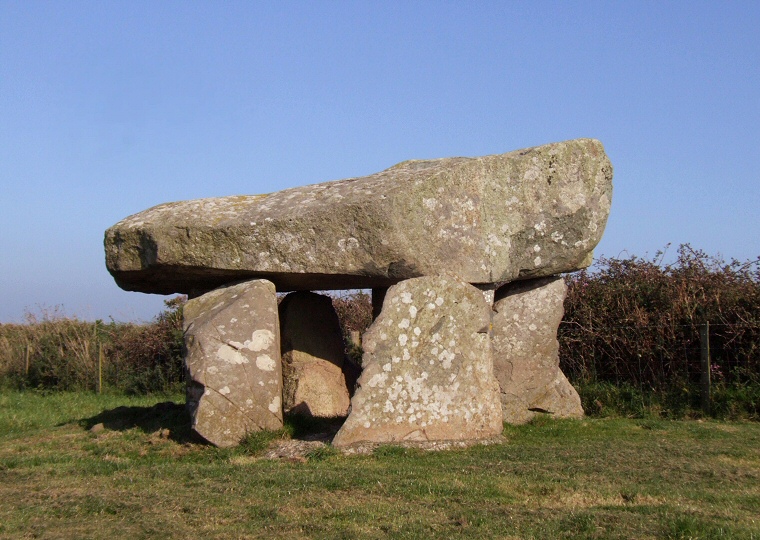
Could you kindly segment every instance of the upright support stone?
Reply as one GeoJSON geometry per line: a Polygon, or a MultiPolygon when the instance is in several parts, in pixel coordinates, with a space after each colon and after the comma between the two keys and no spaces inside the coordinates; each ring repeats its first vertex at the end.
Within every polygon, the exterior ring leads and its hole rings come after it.
{"type": "Polygon", "coordinates": [[[359,380],[359,387],[353,397],[351,413],[333,441],[334,446],[346,446],[363,441],[380,443],[410,441],[478,440],[492,438],[502,432],[502,417],[498,389],[491,363],[489,332],[491,310],[480,291],[472,286],[447,276],[432,276],[406,280],[389,289],[380,315],[364,335],[364,370],[359,380]]]}
{"type": "Polygon", "coordinates": [[[561,277],[552,277],[510,283],[497,291],[494,309],[492,342],[493,346],[494,370],[501,389],[501,400],[505,422],[516,424],[528,422],[537,412],[550,413],[557,417],[581,417],[583,413],[579,396],[559,368],[557,330],[563,315],[563,303],[566,293],[566,285],[561,277]]]}
{"type": "Polygon", "coordinates": [[[346,416],[350,402],[349,393],[343,371],[345,350],[339,319],[329,297],[311,292],[296,292],[286,296],[279,305],[283,369],[283,412],[323,418],[346,416]]]}
{"type": "Polygon", "coordinates": [[[283,426],[281,401],[282,389],[279,326],[275,288],[271,281],[255,280],[220,288],[188,301],[184,308],[186,357],[185,361],[188,378],[187,403],[194,431],[212,444],[223,447],[237,445],[246,434],[254,431],[279,429],[283,426]]]}

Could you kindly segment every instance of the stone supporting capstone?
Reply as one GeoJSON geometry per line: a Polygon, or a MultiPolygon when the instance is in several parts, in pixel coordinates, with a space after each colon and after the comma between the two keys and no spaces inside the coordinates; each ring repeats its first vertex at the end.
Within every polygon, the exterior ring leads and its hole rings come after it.
{"type": "Polygon", "coordinates": [[[283,413],[299,414],[303,416],[328,418],[346,416],[350,402],[349,393],[343,371],[344,361],[344,344],[339,321],[330,297],[310,292],[295,292],[287,295],[279,304],[283,379],[283,413]]]}
{"type": "Polygon", "coordinates": [[[188,301],[183,309],[186,354],[185,361],[188,379],[187,405],[192,421],[192,429],[209,442],[218,446],[232,446],[238,444],[249,432],[278,429],[283,426],[281,401],[282,385],[279,327],[275,289],[273,283],[263,280],[255,280],[217,289],[188,301]]]}
{"type": "Polygon", "coordinates": [[[352,404],[351,413],[333,441],[334,446],[347,446],[360,442],[388,443],[409,441],[476,440],[491,438],[501,433],[502,421],[498,384],[494,378],[490,350],[489,328],[491,310],[479,289],[450,276],[430,276],[403,281],[389,289],[379,316],[363,336],[364,349],[363,370],[352,404]]]}
{"type": "Polygon", "coordinates": [[[566,286],[561,276],[514,282],[499,289],[496,294],[494,309],[492,338],[494,371],[500,386],[500,393],[505,422],[519,424],[527,422],[537,414],[546,413],[558,417],[582,417],[583,413],[579,396],[559,368],[557,331],[563,315],[563,303],[566,293],[566,286]]]}

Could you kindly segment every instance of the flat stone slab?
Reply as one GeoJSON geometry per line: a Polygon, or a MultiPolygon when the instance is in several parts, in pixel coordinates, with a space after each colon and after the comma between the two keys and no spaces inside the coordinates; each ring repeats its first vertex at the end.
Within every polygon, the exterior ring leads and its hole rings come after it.
{"type": "Polygon", "coordinates": [[[499,398],[499,387],[493,373],[489,332],[491,309],[480,290],[451,276],[431,276],[406,280],[390,288],[385,297],[381,313],[363,336],[364,354],[363,361],[364,369],[358,381],[359,385],[351,401],[351,412],[333,441],[333,445],[342,447],[365,442],[382,443],[477,440],[497,437],[502,431],[502,414],[499,398]]]}
{"type": "Polygon", "coordinates": [[[193,430],[214,445],[224,447],[237,445],[247,434],[254,431],[279,429],[283,425],[282,408],[282,378],[278,313],[275,286],[266,280],[255,280],[217,289],[187,302],[184,308],[186,357],[185,362],[189,378],[187,390],[187,406],[191,416],[193,430]]]}
{"type": "Polygon", "coordinates": [[[267,195],[233,196],[162,204],[124,219],[105,232],[106,265],[119,286],[127,290],[166,294],[177,293],[200,294],[228,282],[264,277],[274,283],[279,291],[386,287],[405,279],[448,272],[469,283],[503,283],[519,278],[546,276],[572,271],[587,266],[605,227],[612,196],[612,167],[599,140],[580,139],[484,157],[407,161],[373,175],[285,190],[267,195]]]}

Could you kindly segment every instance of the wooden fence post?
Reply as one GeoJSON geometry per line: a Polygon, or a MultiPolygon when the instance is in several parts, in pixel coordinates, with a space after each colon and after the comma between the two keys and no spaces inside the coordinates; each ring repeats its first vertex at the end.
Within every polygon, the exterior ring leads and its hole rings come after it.
{"type": "Polygon", "coordinates": [[[97,393],[100,394],[102,393],[102,374],[103,354],[103,350],[102,343],[98,340],[98,372],[97,389],[97,393]]]}
{"type": "Polygon", "coordinates": [[[701,326],[700,331],[701,359],[701,403],[703,412],[709,415],[711,408],[711,364],[709,334],[709,321],[701,326]]]}
{"type": "Polygon", "coordinates": [[[27,341],[25,351],[25,377],[28,378],[28,377],[30,366],[31,346],[27,341]]]}

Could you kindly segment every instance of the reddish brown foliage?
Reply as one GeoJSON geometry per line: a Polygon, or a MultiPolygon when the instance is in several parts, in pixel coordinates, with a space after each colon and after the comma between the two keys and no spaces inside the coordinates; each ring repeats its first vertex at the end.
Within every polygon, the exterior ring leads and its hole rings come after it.
{"type": "Polygon", "coordinates": [[[565,306],[565,317],[559,331],[562,368],[572,379],[605,381],[655,388],[696,379],[700,377],[700,326],[710,322],[710,341],[714,376],[733,382],[757,378],[760,373],[760,260],[728,263],[683,244],[673,265],[662,264],[663,253],[658,253],[653,260],[631,257],[627,259],[600,259],[592,271],[583,271],[566,277],[569,288],[565,306]]]}

